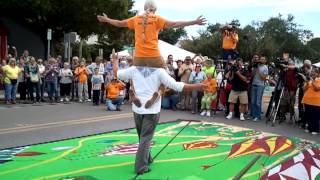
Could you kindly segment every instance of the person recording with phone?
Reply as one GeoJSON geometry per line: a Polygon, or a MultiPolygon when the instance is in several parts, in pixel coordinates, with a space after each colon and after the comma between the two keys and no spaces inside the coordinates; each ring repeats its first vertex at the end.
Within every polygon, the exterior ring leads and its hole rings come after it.
{"type": "Polygon", "coordinates": [[[247,87],[248,89],[248,82],[247,75],[248,77],[248,72],[244,67],[243,61],[240,57],[231,67],[231,71],[229,71],[226,75],[227,78],[231,81],[232,87],[229,97],[228,102],[230,103],[229,108],[229,113],[226,118],[228,119],[232,119],[234,111],[234,106],[237,102],[239,98],[240,104],[239,110],[240,112],[240,120],[243,121],[245,120],[244,115],[248,102],[247,87]]]}
{"type": "Polygon", "coordinates": [[[73,74],[70,68],[69,67],[69,63],[65,62],[62,70],[61,68],[59,73],[60,81],[60,102],[66,101],[64,102],[69,102],[70,97],[71,87],[72,82],[73,74]]]}
{"type": "Polygon", "coordinates": [[[304,64],[303,65],[298,71],[299,71],[297,76],[298,88],[299,89],[298,94],[298,104],[299,116],[298,123],[301,128],[305,128],[306,124],[305,111],[305,109],[302,103],[302,99],[304,95],[304,84],[311,80],[312,64],[310,60],[304,60],[304,64]]]}

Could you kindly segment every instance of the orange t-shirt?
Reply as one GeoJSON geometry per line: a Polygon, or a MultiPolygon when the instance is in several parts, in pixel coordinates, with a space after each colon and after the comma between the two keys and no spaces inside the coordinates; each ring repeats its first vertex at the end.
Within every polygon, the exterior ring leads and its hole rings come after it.
{"type": "Polygon", "coordinates": [[[79,78],[79,83],[86,83],[87,81],[88,72],[86,68],[87,67],[77,67],[75,71],[75,73],[79,78]]]}
{"type": "Polygon", "coordinates": [[[135,32],[135,57],[159,57],[161,56],[160,51],[158,47],[158,35],[160,31],[161,30],[165,27],[167,20],[159,16],[155,15],[148,15],[147,26],[146,24],[145,35],[145,42],[143,39],[143,33],[144,29],[143,24],[142,26],[144,20],[143,15],[138,15],[140,16],[135,16],[127,20],[127,24],[129,29],[133,29],[135,32]]]}
{"type": "Polygon", "coordinates": [[[214,79],[208,80],[210,79],[206,79],[201,83],[208,85],[208,88],[206,92],[210,93],[214,93],[212,94],[216,93],[217,89],[217,81],[214,79]]]}
{"type": "Polygon", "coordinates": [[[118,82],[119,83],[113,83],[115,84],[110,83],[107,85],[106,90],[107,98],[112,99],[114,99],[118,97],[121,89],[122,90],[124,89],[124,85],[123,84],[118,82]]]}
{"type": "MultiPolygon", "coordinates": [[[[238,34],[235,34],[233,39],[231,33],[230,32],[227,32],[228,33],[230,33],[230,35],[229,36],[225,34],[223,36],[223,41],[222,48],[228,50],[232,49],[236,49],[237,43],[239,39],[238,34]]],[[[225,33],[226,33],[226,32],[223,32],[225,33]]]]}
{"type": "MultiPolygon", "coordinates": [[[[315,91],[312,84],[310,83],[307,84],[308,88],[304,94],[302,101],[302,103],[309,105],[316,106],[320,106],[320,91],[315,91]]],[[[320,78],[316,79],[315,84],[316,82],[316,85],[320,86],[320,79],[318,79],[320,78]]]]}

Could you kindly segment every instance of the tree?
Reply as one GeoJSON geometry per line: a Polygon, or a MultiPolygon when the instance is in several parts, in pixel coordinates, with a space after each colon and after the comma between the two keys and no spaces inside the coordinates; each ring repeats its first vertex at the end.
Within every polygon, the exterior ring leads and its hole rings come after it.
{"type": "MultiPolygon", "coordinates": [[[[242,28],[240,26],[240,22],[237,20],[232,20],[231,24],[237,27],[237,31],[239,35],[239,41],[237,47],[241,57],[245,60],[249,60],[254,52],[260,53],[265,55],[272,60],[281,56],[283,52],[288,52],[294,56],[301,59],[308,58],[319,58],[319,40],[309,40],[313,37],[313,33],[310,30],[304,29],[299,25],[294,22],[294,16],[288,14],[287,18],[284,18],[280,15],[276,17],[272,17],[266,21],[253,22],[252,25],[248,25],[242,28]]],[[[219,29],[221,25],[219,22],[215,24],[209,24],[205,31],[199,33],[200,37],[195,37],[191,40],[186,40],[181,42],[182,47],[191,51],[212,57],[219,57],[221,53],[222,38],[219,29]]]]}
{"type": "Polygon", "coordinates": [[[126,31],[126,29],[117,29],[111,26],[104,25],[97,22],[96,15],[101,14],[104,12],[113,18],[120,19],[124,19],[132,16],[136,13],[130,10],[134,4],[133,0],[123,0],[119,1],[113,0],[70,0],[66,1],[62,0],[26,0],[22,1],[18,0],[2,0],[0,3],[0,15],[7,18],[10,18],[26,26],[41,36],[42,40],[46,42],[46,32],[49,27],[53,30],[53,42],[61,42],[64,33],[75,31],[83,39],[84,39],[93,34],[107,36],[107,42],[111,44],[115,42],[120,43],[120,44],[125,42],[120,38],[120,34],[126,31]]]}
{"type": "Polygon", "coordinates": [[[320,38],[314,38],[310,40],[307,44],[309,47],[316,51],[320,52],[320,38]]]}
{"type": "Polygon", "coordinates": [[[165,29],[161,31],[159,35],[159,39],[160,39],[173,45],[177,43],[178,42],[180,38],[188,36],[187,35],[187,34],[184,28],[167,28],[169,29],[165,29]]]}

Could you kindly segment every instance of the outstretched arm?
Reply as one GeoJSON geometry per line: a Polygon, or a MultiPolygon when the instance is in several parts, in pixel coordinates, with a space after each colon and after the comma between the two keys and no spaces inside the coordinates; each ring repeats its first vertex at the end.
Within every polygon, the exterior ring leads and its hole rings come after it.
{"type": "Polygon", "coordinates": [[[117,20],[109,18],[104,12],[103,15],[104,16],[98,15],[97,17],[98,21],[102,23],[107,23],[117,27],[128,27],[127,22],[127,20],[117,20]]]}
{"type": "Polygon", "coordinates": [[[118,65],[118,54],[115,53],[115,49],[112,49],[112,68],[114,75],[114,77],[117,77],[118,65]]]}
{"type": "Polygon", "coordinates": [[[205,25],[206,23],[206,19],[201,16],[199,16],[196,20],[188,21],[177,21],[175,22],[171,21],[167,21],[165,28],[178,28],[187,26],[196,25],[205,25]]]}

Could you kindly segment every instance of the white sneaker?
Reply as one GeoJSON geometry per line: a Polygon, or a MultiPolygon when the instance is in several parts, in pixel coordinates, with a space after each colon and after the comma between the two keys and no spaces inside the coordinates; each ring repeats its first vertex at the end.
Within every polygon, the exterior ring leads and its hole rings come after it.
{"type": "Polygon", "coordinates": [[[71,101],[66,97],[65,100],[67,102],[71,101]]]}
{"type": "Polygon", "coordinates": [[[260,119],[258,118],[254,118],[253,121],[256,122],[260,121],[260,119]]]}
{"type": "Polygon", "coordinates": [[[87,99],[87,102],[91,102],[91,99],[87,99]]]}
{"type": "Polygon", "coordinates": [[[204,116],[206,113],[206,111],[204,110],[199,114],[202,116],[204,116]]]}
{"type": "Polygon", "coordinates": [[[312,135],[317,135],[319,133],[315,132],[311,132],[312,135]]]}
{"type": "Polygon", "coordinates": [[[233,116],[232,113],[229,113],[228,116],[225,117],[230,120],[230,118],[231,120],[233,116]]]}
{"type": "Polygon", "coordinates": [[[309,133],[309,130],[307,129],[304,130],[306,131],[304,132],[309,133]]]}
{"type": "Polygon", "coordinates": [[[60,100],[60,102],[63,102],[64,101],[62,97],[60,100]]]}
{"type": "Polygon", "coordinates": [[[207,109],[206,116],[210,117],[211,115],[210,111],[208,110],[207,109]]]}
{"type": "Polygon", "coordinates": [[[79,102],[80,103],[84,102],[80,99],[79,102]]]}
{"type": "Polygon", "coordinates": [[[242,113],[240,116],[240,120],[243,121],[245,121],[244,115],[242,113]]]}

